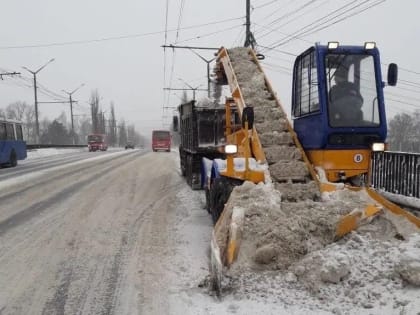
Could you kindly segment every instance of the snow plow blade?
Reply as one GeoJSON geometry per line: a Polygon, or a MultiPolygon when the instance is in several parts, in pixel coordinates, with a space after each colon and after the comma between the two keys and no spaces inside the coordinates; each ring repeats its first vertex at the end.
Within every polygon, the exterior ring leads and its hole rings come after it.
{"type": "Polygon", "coordinates": [[[337,226],[336,233],[336,238],[338,239],[350,232],[357,229],[360,226],[369,222],[372,218],[374,216],[380,212],[383,209],[377,205],[370,204],[362,211],[355,211],[343,217],[339,222],[337,226]]]}

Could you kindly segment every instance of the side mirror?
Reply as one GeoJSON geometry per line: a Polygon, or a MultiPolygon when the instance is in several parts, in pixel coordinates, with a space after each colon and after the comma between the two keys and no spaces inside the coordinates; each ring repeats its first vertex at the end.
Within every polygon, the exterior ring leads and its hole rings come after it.
{"type": "Polygon", "coordinates": [[[242,128],[245,128],[245,122],[248,122],[248,129],[252,129],[253,128],[254,116],[254,112],[253,107],[246,107],[243,109],[242,116],[242,128]]]}
{"type": "Polygon", "coordinates": [[[397,84],[398,74],[398,68],[397,64],[393,63],[390,63],[388,67],[388,72],[387,77],[388,85],[393,86],[394,86],[397,84]]]}

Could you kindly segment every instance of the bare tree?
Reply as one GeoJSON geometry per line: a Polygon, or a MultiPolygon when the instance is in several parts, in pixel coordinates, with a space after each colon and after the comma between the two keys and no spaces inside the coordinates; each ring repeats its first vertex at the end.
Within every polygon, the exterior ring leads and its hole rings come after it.
{"type": "Polygon", "coordinates": [[[79,121],[80,126],[78,131],[79,137],[79,143],[82,144],[86,144],[87,142],[87,137],[91,132],[92,134],[92,124],[91,119],[90,119],[87,117],[82,117],[79,121]]]}
{"type": "Polygon", "coordinates": [[[126,125],[124,120],[121,120],[118,127],[119,129],[118,142],[119,146],[125,146],[127,142],[127,130],[126,125]]]}
{"type": "Polygon", "coordinates": [[[91,92],[91,94],[90,101],[89,101],[91,108],[92,129],[92,133],[99,133],[100,131],[100,127],[101,123],[99,113],[100,109],[99,104],[100,99],[99,94],[97,90],[95,90],[91,92]]]}
{"type": "Polygon", "coordinates": [[[35,112],[33,106],[29,105],[25,102],[18,101],[13,103],[9,104],[4,112],[4,117],[21,121],[25,124],[25,138],[28,143],[33,143],[35,140],[35,112]]]}
{"type": "Polygon", "coordinates": [[[403,151],[408,152],[412,152],[414,148],[415,144],[414,144],[418,137],[419,131],[416,127],[414,116],[403,113],[404,114],[397,114],[389,123],[388,141],[390,145],[391,150],[403,151]]]}
{"type": "Polygon", "coordinates": [[[116,121],[115,111],[113,102],[111,102],[110,106],[110,110],[109,129],[109,138],[110,144],[114,146],[117,142],[117,138],[116,121]]]}

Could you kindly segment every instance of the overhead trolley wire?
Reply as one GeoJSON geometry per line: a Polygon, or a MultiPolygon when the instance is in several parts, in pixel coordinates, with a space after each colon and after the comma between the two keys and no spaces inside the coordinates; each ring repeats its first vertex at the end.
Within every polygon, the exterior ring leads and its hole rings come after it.
{"type": "MultiPolygon", "coordinates": [[[[0,50],[13,49],[38,48],[60,46],[77,45],[95,43],[109,41],[128,39],[161,34],[165,34],[165,30],[161,31],[158,31],[126,35],[117,36],[101,38],[96,39],[80,40],[69,41],[41,44],[18,45],[12,46],[0,46],[0,50]]],[[[241,17],[226,19],[218,21],[200,24],[190,26],[182,27],[181,26],[180,30],[185,30],[204,27],[233,21],[236,20],[241,20],[245,17],[241,15],[241,17]]],[[[170,29],[166,32],[176,32],[178,29],[170,29]]]]}
{"type": "Polygon", "coordinates": [[[294,0],[290,0],[287,4],[283,5],[279,5],[281,6],[277,9],[273,11],[269,14],[265,16],[260,20],[264,21],[267,20],[267,19],[278,12],[278,11],[283,10],[290,4],[296,1],[294,0]]]}
{"type": "Polygon", "coordinates": [[[354,2],[345,5],[314,21],[295,32],[284,38],[269,45],[270,49],[276,48],[304,35],[309,35],[331,26],[351,17],[352,17],[378,5],[386,1],[387,0],[381,0],[377,1],[371,5],[363,8],[344,17],[335,21],[339,17],[351,11],[353,11],[359,7],[371,1],[372,0],[366,0],[361,3],[357,4],[346,10],[340,13],[337,13],[340,11],[354,3],[354,2]],[[329,22],[332,22],[324,26],[321,26],[329,22]],[[332,14],[336,14],[332,16],[332,14]],[[325,19],[325,21],[321,21],[325,19]]]}
{"type": "MultiPolygon", "coordinates": [[[[309,6],[313,3],[317,1],[318,0],[309,0],[299,7],[295,9],[290,12],[288,12],[277,18],[269,23],[268,24],[266,27],[270,27],[278,23],[287,18],[300,11],[309,6]]],[[[257,30],[255,33],[257,34],[260,30],[257,30]]],[[[259,36],[259,38],[266,36],[264,34],[263,36],[259,36]]]]}
{"type": "Polygon", "coordinates": [[[326,20],[328,21],[334,19],[339,16],[349,11],[354,10],[354,8],[370,1],[372,0],[365,0],[365,1],[350,8],[343,12],[339,13],[341,11],[352,5],[358,1],[351,1],[344,5],[338,8],[319,18],[303,27],[291,34],[290,34],[279,41],[277,41],[268,46],[273,47],[277,47],[281,45],[283,41],[284,41],[291,38],[295,38],[295,39],[300,35],[304,33],[307,28],[311,28],[313,26],[317,27],[321,24],[318,23],[326,23],[321,21],[329,17],[331,18],[326,20]],[[333,15],[337,13],[339,14],[337,15],[333,15]]]}
{"type": "MultiPolygon", "coordinates": [[[[179,36],[179,31],[181,27],[181,24],[182,18],[185,2],[185,0],[181,0],[181,4],[179,9],[178,18],[177,28],[175,40],[175,44],[177,43],[179,36]]],[[[172,55],[172,60],[171,71],[169,79],[169,88],[173,87],[172,86],[174,70],[175,66],[176,54],[175,50],[173,48],[172,55]]],[[[162,115],[163,115],[165,111],[165,107],[168,107],[169,103],[169,101],[170,93],[167,93],[167,99],[163,107],[162,108],[162,115]]]]}
{"type": "Polygon", "coordinates": [[[231,30],[238,28],[240,28],[242,29],[243,24],[239,24],[228,28],[224,28],[220,30],[205,34],[201,35],[200,35],[186,39],[181,40],[177,42],[178,44],[197,39],[201,39],[205,37],[207,37],[225,32],[231,30]]]}
{"type": "MultiPolygon", "coordinates": [[[[169,6],[169,0],[166,0],[166,10],[165,25],[165,29],[164,42],[165,46],[167,45],[168,31],[168,26],[169,6]]],[[[167,64],[167,54],[166,47],[164,47],[164,59],[163,78],[163,85],[165,88],[167,79],[166,77],[167,69],[166,70],[167,64]]],[[[162,106],[165,106],[166,102],[167,102],[166,97],[167,99],[166,91],[164,90],[161,92],[163,93],[162,106]]]]}
{"type": "MultiPolygon", "coordinates": [[[[311,11],[307,11],[302,13],[303,14],[298,15],[291,19],[287,21],[280,25],[276,25],[277,29],[285,26],[290,24],[294,21],[308,14],[313,12],[315,10],[326,4],[329,0],[325,0],[325,1],[316,6],[312,8],[311,7],[311,11]]],[[[271,34],[271,33],[276,31],[276,29],[272,27],[274,27],[274,25],[271,25],[266,27],[268,30],[268,32],[258,36],[259,39],[263,38],[266,36],[271,34]]],[[[299,38],[301,40],[305,40],[300,38],[299,38]]]]}
{"type": "Polygon", "coordinates": [[[263,4],[259,5],[256,6],[252,8],[254,10],[262,8],[270,5],[271,4],[276,3],[274,2],[278,2],[278,0],[273,0],[269,1],[263,4]]]}
{"type": "MultiPolygon", "coordinates": [[[[302,35],[310,35],[315,33],[319,31],[329,27],[349,18],[359,14],[380,4],[388,0],[380,0],[375,3],[356,12],[352,14],[350,14],[344,17],[325,26],[314,30],[314,31],[307,33],[309,32],[306,32],[302,35]]],[[[310,31],[309,29],[308,31],[310,31]]]]}

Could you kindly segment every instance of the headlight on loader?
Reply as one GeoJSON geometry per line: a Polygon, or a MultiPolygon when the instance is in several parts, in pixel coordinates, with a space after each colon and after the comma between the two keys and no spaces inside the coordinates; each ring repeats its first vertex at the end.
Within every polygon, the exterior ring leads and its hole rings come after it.
{"type": "Polygon", "coordinates": [[[237,152],[237,146],[232,144],[228,144],[230,145],[226,145],[225,148],[225,153],[228,154],[236,154],[237,152]]]}
{"type": "Polygon", "coordinates": [[[383,143],[373,143],[372,146],[372,151],[376,152],[379,151],[384,151],[385,149],[385,144],[383,143]]]}

